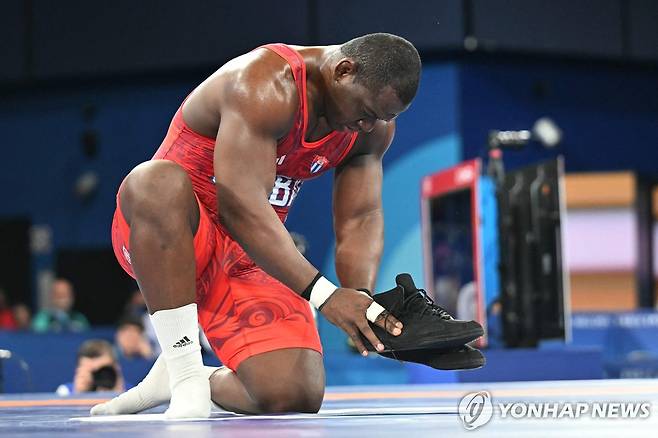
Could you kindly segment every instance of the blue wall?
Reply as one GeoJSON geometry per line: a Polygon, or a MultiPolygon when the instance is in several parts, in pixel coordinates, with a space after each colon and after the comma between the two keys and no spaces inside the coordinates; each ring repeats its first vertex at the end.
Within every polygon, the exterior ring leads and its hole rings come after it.
{"type": "Polygon", "coordinates": [[[508,152],[505,156],[506,164],[511,167],[549,157],[559,153],[565,155],[566,171],[634,170],[658,175],[658,75],[655,71],[626,69],[604,65],[568,65],[545,62],[518,62],[498,63],[482,61],[463,65],[461,71],[461,116],[465,159],[483,155],[488,131],[492,129],[528,129],[539,117],[549,116],[564,130],[563,144],[554,151],[541,150],[538,146],[519,152],[508,152]]]}
{"type": "Polygon", "coordinates": [[[143,87],[101,86],[77,88],[72,87],[50,91],[16,93],[0,103],[0,128],[4,134],[0,144],[2,155],[0,166],[0,216],[27,215],[36,224],[48,224],[52,227],[55,245],[59,247],[92,247],[109,245],[109,230],[114,207],[116,190],[124,175],[136,164],[149,158],[163,139],[170,119],[181,100],[193,86],[192,82],[183,84],[168,84],[143,87]],[[90,203],[82,204],[73,193],[73,185],[78,175],[85,170],[96,170],[100,177],[99,193],[90,203]],[[100,146],[97,158],[89,161],[82,152],[81,136],[85,128],[94,128],[99,132],[100,146]],[[93,104],[97,109],[97,116],[87,123],[83,116],[83,107],[93,104]]]}

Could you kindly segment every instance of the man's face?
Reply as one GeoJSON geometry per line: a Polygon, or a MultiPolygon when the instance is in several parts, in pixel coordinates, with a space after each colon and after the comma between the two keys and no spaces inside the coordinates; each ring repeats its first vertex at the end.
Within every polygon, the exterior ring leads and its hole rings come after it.
{"type": "Polygon", "coordinates": [[[117,331],[115,338],[120,350],[127,356],[131,356],[139,353],[142,340],[143,340],[143,333],[139,326],[131,324],[123,324],[117,331]]]}
{"type": "Polygon", "coordinates": [[[356,80],[356,75],[350,60],[345,60],[336,67],[329,105],[326,112],[327,119],[332,129],[340,131],[350,131],[371,132],[378,120],[390,121],[409,107],[401,103],[392,87],[386,86],[378,92],[374,93],[356,80]]]}
{"type": "Polygon", "coordinates": [[[54,308],[63,311],[68,312],[73,306],[74,299],[72,287],[70,283],[66,281],[58,280],[53,283],[52,289],[52,304],[54,308]]]}
{"type": "Polygon", "coordinates": [[[30,312],[28,308],[24,305],[17,305],[14,309],[14,318],[19,328],[25,328],[29,327],[31,318],[30,312]]]}

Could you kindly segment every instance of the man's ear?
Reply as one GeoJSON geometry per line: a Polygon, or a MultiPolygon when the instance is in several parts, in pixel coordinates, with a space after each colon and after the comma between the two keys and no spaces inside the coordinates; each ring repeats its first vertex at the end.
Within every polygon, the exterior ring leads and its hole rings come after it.
{"type": "Polygon", "coordinates": [[[334,70],[334,80],[339,81],[343,80],[347,78],[356,74],[356,65],[354,61],[350,58],[344,58],[339,61],[334,70]]]}

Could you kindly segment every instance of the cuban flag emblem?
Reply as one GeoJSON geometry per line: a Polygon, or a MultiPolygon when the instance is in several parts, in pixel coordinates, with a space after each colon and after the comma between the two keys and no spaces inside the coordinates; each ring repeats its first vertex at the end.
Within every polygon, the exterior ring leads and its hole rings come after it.
{"type": "Polygon", "coordinates": [[[320,171],[327,163],[328,165],[328,159],[325,157],[317,155],[315,155],[311,163],[310,170],[311,173],[316,173],[320,171]]]}

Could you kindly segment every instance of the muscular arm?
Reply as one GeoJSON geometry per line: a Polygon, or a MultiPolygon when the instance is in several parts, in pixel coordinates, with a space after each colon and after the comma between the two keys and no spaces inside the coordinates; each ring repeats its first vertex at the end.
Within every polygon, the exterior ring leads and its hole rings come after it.
{"type": "Polygon", "coordinates": [[[381,121],[374,131],[364,136],[358,141],[365,144],[354,145],[364,152],[358,153],[337,169],[334,184],[334,226],[336,237],[336,271],[343,287],[373,289],[383,246],[383,216],[381,196],[382,182],[382,156],[392,141],[396,123],[392,121],[387,123],[381,121]]]}
{"type": "Polygon", "coordinates": [[[297,106],[297,95],[292,99],[287,95],[285,87],[268,77],[260,77],[257,72],[245,71],[227,86],[221,98],[221,121],[216,143],[214,161],[219,215],[222,223],[233,237],[262,269],[298,293],[302,292],[318,272],[297,250],[292,239],[268,201],[274,181],[277,139],[287,131],[297,106]]]}

